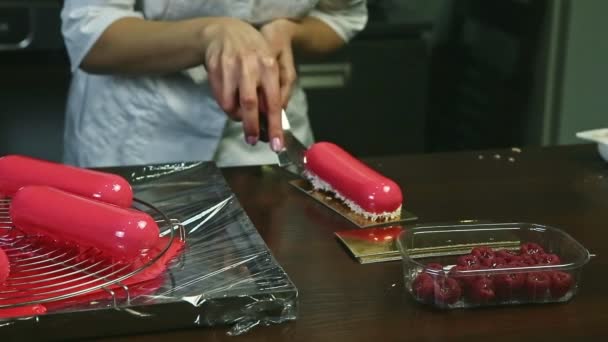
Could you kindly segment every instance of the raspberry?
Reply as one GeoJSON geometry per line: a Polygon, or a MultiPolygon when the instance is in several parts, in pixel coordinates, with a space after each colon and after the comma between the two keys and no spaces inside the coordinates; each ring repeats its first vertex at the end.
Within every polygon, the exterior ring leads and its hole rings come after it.
{"type": "Polygon", "coordinates": [[[504,258],[509,261],[511,257],[518,256],[517,252],[509,250],[503,249],[495,252],[495,257],[499,257],[504,258]]]}
{"type": "Polygon", "coordinates": [[[525,262],[519,261],[514,261],[509,263],[504,267],[514,268],[518,268],[529,267],[530,265],[523,263],[525,262]]]}
{"type": "Polygon", "coordinates": [[[485,277],[478,277],[472,284],[470,292],[470,296],[472,300],[478,303],[485,303],[491,301],[495,298],[495,290],[493,282],[489,278],[485,277]]]}
{"type": "Polygon", "coordinates": [[[479,258],[480,266],[490,268],[493,262],[493,258],[479,258]]]}
{"type": "Polygon", "coordinates": [[[494,282],[495,290],[497,297],[504,299],[511,299],[519,294],[525,284],[526,277],[524,273],[510,273],[506,274],[499,274],[494,277],[494,282]]]}
{"type": "MultiPolygon", "coordinates": [[[[493,281],[494,276],[494,272],[485,272],[478,276],[478,278],[485,278],[491,281],[493,281]]],[[[493,268],[484,266],[480,266],[476,269],[481,270],[493,270],[493,268]]]]}
{"type": "Polygon", "coordinates": [[[459,256],[456,261],[457,265],[466,266],[468,266],[479,265],[480,261],[479,261],[478,257],[471,255],[462,255],[464,256],[459,256]]]}
{"type": "Polygon", "coordinates": [[[539,245],[535,243],[525,243],[520,246],[520,251],[522,255],[526,255],[543,254],[544,252],[543,248],[539,245]]]}
{"type": "Polygon", "coordinates": [[[434,285],[434,293],[436,302],[440,304],[452,304],[459,300],[461,296],[462,292],[461,288],[459,284],[455,279],[449,278],[444,278],[438,280],[434,285]]]}
{"type": "Polygon", "coordinates": [[[496,257],[494,258],[489,258],[481,259],[481,265],[490,268],[496,268],[507,264],[506,260],[504,258],[496,257]]]}
{"type": "Polygon", "coordinates": [[[470,254],[478,257],[479,258],[492,258],[495,256],[495,252],[489,247],[476,247],[472,249],[470,254]]]}
{"type": "Polygon", "coordinates": [[[428,302],[433,299],[434,291],[434,281],[432,276],[424,272],[419,274],[415,279],[412,284],[412,290],[416,298],[420,299],[424,302],[428,302]]]}
{"type": "Polygon", "coordinates": [[[483,265],[491,263],[487,260],[489,260],[493,259],[495,255],[494,251],[491,248],[487,247],[476,247],[471,250],[470,256],[471,255],[472,255],[478,258],[480,263],[483,265]]]}
{"type": "Polygon", "coordinates": [[[544,297],[544,296],[549,289],[551,285],[551,278],[548,272],[534,272],[528,274],[526,278],[526,291],[528,295],[531,299],[540,298],[544,297]]]}
{"type": "Polygon", "coordinates": [[[515,263],[519,263],[524,264],[523,259],[525,259],[521,256],[517,255],[511,255],[513,256],[505,257],[505,259],[507,262],[507,264],[515,263]]]}
{"type": "Polygon", "coordinates": [[[529,266],[533,266],[537,264],[537,262],[533,256],[531,255],[523,255],[521,258],[521,262],[526,265],[529,266]]]}
{"type": "Polygon", "coordinates": [[[466,291],[469,289],[472,284],[478,277],[474,275],[467,275],[462,273],[462,271],[465,271],[477,269],[479,267],[476,265],[470,266],[456,265],[450,269],[449,275],[460,283],[461,287],[466,291]]]}
{"type": "Polygon", "coordinates": [[[551,285],[550,290],[552,298],[560,298],[567,294],[573,284],[573,278],[571,274],[565,272],[559,271],[555,271],[557,272],[552,272],[551,277],[551,285]]]}
{"type": "Polygon", "coordinates": [[[544,254],[536,254],[533,256],[535,260],[538,265],[559,265],[561,262],[560,258],[557,255],[553,254],[546,254],[542,253],[544,254]]]}

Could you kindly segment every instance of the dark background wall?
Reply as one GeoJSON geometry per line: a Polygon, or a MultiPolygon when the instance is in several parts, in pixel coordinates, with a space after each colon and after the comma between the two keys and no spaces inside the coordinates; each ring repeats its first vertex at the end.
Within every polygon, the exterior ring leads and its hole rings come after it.
{"type": "Polygon", "coordinates": [[[53,160],[61,160],[62,136],[65,101],[70,75],[60,33],[60,20],[58,15],[61,1],[55,0],[46,0],[26,1],[0,1],[0,155],[11,153],[20,153],[53,160]]]}
{"type": "MultiPolygon", "coordinates": [[[[303,60],[298,63],[300,81],[308,93],[312,125],[317,139],[334,141],[358,156],[384,155],[517,146],[560,142],[543,136],[549,131],[558,136],[581,121],[573,115],[561,117],[559,111],[546,106],[549,90],[560,86],[560,78],[550,74],[562,72],[548,69],[549,60],[569,57],[558,66],[567,67],[568,80],[579,74],[575,69],[594,70],[581,55],[564,47],[555,50],[552,42],[556,36],[583,37],[585,17],[594,12],[590,3],[606,4],[600,0],[588,0],[583,9],[567,0],[498,1],[468,0],[401,1],[369,0],[370,20],[367,28],[345,49],[323,60],[303,60]],[[559,14],[562,22],[554,20],[556,7],[574,8],[572,17],[569,12],[559,14]],[[563,130],[548,130],[547,125],[555,125],[556,121],[563,130]],[[547,115],[553,115],[552,124],[547,115]],[[577,22],[568,24],[571,18],[577,22]]],[[[0,0],[0,154],[20,153],[61,161],[63,120],[70,73],[59,30],[59,11],[62,1],[56,0],[9,1],[0,0]],[[33,39],[25,49],[13,49],[9,43],[20,42],[19,35],[25,28],[33,32],[33,39]],[[15,8],[24,15],[15,22],[15,8]]],[[[583,91],[587,99],[585,103],[595,103],[606,97],[597,95],[601,87],[596,87],[595,92],[583,91]],[[587,100],[589,96],[595,96],[596,102],[587,100]]],[[[561,93],[565,109],[571,112],[577,97],[561,93]]],[[[562,87],[573,94],[582,88],[562,87]]],[[[588,72],[598,79],[601,73],[588,72]]]]}
{"type": "Polygon", "coordinates": [[[68,88],[70,75],[63,53],[45,53],[44,55],[36,54],[20,54],[0,56],[0,155],[11,153],[19,153],[54,160],[61,160],[62,152],[62,134],[64,118],[65,99],[68,88]]]}

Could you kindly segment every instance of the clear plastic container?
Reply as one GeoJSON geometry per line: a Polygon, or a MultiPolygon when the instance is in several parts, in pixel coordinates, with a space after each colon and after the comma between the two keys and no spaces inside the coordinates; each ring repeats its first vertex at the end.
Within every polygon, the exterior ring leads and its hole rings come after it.
{"type": "Polygon", "coordinates": [[[486,223],[482,224],[459,224],[422,226],[406,229],[398,236],[397,245],[402,254],[406,290],[418,301],[442,309],[468,308],[473,307],[535,303],[566,302],[576,295],[581,283],[582,268],[590,259],[590,252],[565,232],[558,229],[537,224],[523,223],[486,223]],[[490,247],[489,251],[479,247],[490,247]],[[540,246],[543,250],[538,250],[535,246],[540,246]]]}

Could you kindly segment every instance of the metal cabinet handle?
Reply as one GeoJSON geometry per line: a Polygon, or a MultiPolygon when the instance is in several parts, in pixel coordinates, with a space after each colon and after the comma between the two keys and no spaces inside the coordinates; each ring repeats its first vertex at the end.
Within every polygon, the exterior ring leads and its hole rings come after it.
{"type": "Polygon", "coordinates": [[[352,65],[349,63],[342,63],[328,64],[304,64],[298,66],[298,82],[303,89],[318,89],[339,88],[343,88],[349,83],[352,73],[352,65]]]}
{"type": "MultiPolygon", "coordinates": [[[[33,40],[34,36],[34,17],[33,8],[28,8],[29,15],[28,34],[24,39],[19,42],[11,44],[4,44],[0,43],[0,51],[5,50],[22,50],[28,48],[31,44],[33,40]]],[[[8,22],[0,21],[0,33],[6,32],[11,29],[8,22]]]]}

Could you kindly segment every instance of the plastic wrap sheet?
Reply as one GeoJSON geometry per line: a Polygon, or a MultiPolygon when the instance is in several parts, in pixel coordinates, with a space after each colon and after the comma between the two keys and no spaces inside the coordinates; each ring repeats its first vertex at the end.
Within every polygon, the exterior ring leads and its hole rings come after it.
{"type": "Polygon", "coordinates": [[[21,340],[35,339],[63,339],[138,333],[198,326],[230,325],[229,334],[241,334],[256,326],[295,320],[297,311],[297,290],[270,252],[215,165],[205,162],[108,169],[129,178],[134,187],[136,197],[150,203],[165,213],[170,219],[179,221],[186,230],[186,248],[160,277],[129,287],[128,293],[120,288],[114,290],[114,297],[104,293],[79,297],[57,303],[47,303],[47,314],[34,317],[0,321],[0,334],[6,338],[17,337],[21,340]]]}

